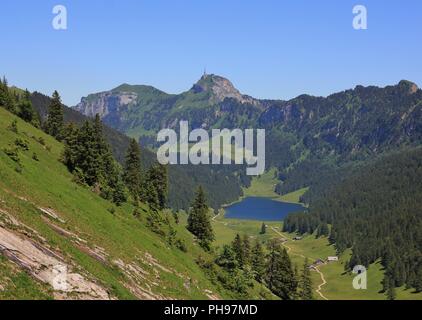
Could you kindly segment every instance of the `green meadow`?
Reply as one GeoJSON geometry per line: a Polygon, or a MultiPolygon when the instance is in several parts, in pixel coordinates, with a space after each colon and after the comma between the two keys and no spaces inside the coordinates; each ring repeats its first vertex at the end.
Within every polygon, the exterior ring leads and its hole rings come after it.
{"type": "MultiPolygon", "coordinates": [[[[264,242],[269,239],[282,237],[288,240],[284,244],[294,265],[300,270],[303,266],[306,257],[311,264],[318,259],[326,260],[328,256],[337,256],[334,246],[330,245],[326,237],[317,238],[313,235],[307,235],[297,241],[292,240],[296,235],[281,232],[282,228],[282,222],[266,222],[267,228],[266,234],[260,235],[262,221],[252,221],[228,219],[224,219],[224,210],[217,216],[213,221],[213,225],[216,235],[216,242],[218,246],[230,243],[234,238],[236,234],[246,235],[264,242]]],[[[345,272],[345,265],[350,257],[352,251],[348,250],[340,256],[338,262],[331,262],[318,267],[327,282],[321,289],[323,296],[329,300],[385,300],[386,296],[381,292],[382,288],[383,270],[379,262],[371,265],[367,271],[367,290],[356,290],[352,287],[355,274],[345,272]]],[[[287,202],[298,203],[301,196],[306,192],[306,188],[281,196],[277,195],[273,190],[275,182],[274,175],[276,170],[272,169],[260,177],[254,178],[250,187],[244,190],[245,196],[258,196],[269,197],[287,202]]],[[[412,290],[408,290],[399,287],[396,291],[397,299],[406,300],[422,300],[422,293],[415,294],[412,290]]],[[[321,276],[313,270],[312,276],[314,291],[314,298],[319,300],[323,299],[316,291],[322,282],[321,276]]]]}

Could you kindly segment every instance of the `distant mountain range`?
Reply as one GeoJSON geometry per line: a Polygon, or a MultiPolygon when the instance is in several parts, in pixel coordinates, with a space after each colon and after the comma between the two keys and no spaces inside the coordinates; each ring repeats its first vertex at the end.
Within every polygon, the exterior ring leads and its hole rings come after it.
{"type": "MultiPolygon", "coordinates": [[[[240,93],[229,80],[219,76],[205,74],[191,89],[180,94],[169,94],[149,86],[124,84],[112,90],[93,94],[83,98],[74,109],[90,117],[98,113],[106,124],[128,135],[139,139],[141,144],[154,147],[157,132],[163,128],[176,128],[179,120],[188,120],[191,128],[263,128],[267,130],[267,167],[274,166],[279,169],[281,181],[285,176],[294,174],[296,168],[312,163],[312,167],[339,166],[354,160],[364,160],[387,151],[395,150],[399,147],[420,144],[422,140],[422,92],[415,83],[403,80],[396,85],[381,88],[373,86],[365,87],[361,86],[325,97],[302,95],[289,101],[256,99],[240,93]]],[[[302,182],[288,182],[279,190],[281,192],[312,183],[311,171],[308,177],[304,177],[302,182]]]]}

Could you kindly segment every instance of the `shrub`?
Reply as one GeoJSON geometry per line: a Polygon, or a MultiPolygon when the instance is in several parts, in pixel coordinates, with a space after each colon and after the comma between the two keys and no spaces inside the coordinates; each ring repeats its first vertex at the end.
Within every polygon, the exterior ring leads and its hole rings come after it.
{"type": "Polygon", "coordinates": [[[72,181],[80,185],[86,185],[85,178],[85,177],[82,171],[78,168],[77,167],[73,173],[73,176],[72,181]]]}
{"type": "Polygon", "coordinates": [[[41,145],[45,145],[45,141],[43,137],[39,137],[38,140],[38,141],[41,145]]]}
{"type": "Polygon", "coordinates": [[[186,254],[187,250],[188,252],[187,247],[184,241],[180,239],[177,239],[175,242],[175,244],[176,248],[177,248],[183,252],[185,252],[186,254]]]}
{"type": "Polygon", "coordinates": [[[4,148],[4,150],[5,154],[11,159],[14,161],[18,163],[20,163],[20,160],[18,152],[18,148],[10,146],[6,148],[4,148]]]}
{"type": "Polygon", "coordinates": [[[18,133],[17,120],[15,120],[17,119],[13,120],[11,124],[8,126],[8,130],[9,130],[15,133],[18,133]]]}
{"type": "Polygon", "coordinates": [[[135,218],[139,219],[141,215],[141,214],[138,208],[136,207],[133,211],[133,213],[132,213],[135,218]]]}
{"type": "Polygon", "coordinates": [[[20,138],[17,138],[14,143],[16,147],[17,147],[25,151],[28,151],[29,150],[29,146],[27,141],[20,138]]]}

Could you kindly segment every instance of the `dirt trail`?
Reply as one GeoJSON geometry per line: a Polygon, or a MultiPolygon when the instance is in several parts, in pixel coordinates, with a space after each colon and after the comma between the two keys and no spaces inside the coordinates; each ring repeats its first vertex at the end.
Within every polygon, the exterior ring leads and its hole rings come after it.
{"type": "MultiPolygon", "coordinates": [[[[272,231],[276,233],[278,235],[283,239],[282,245],[286,248],[288,253],[299,256],[305,259],[307,258],[312,260],[316,260],[315,259],[311,257],[307,257],[299,253],[294,252],[291,247],[286,244],[286,243],[289,239],[286,237],[274,227],[271,227],[272,231]]],[[[319,287],[315,290],[321,298],[325,300],[329,300],[321,291],[323,286],[327,284],[327,282],[325,279],[324,274],[320,271],[318,267],[315,266],[313,269],[320,275],[322,283],[317,286],[319,287]]]]}
{"type": "Polygon", "coordinates": [[[314,270],[320,275],[322,282],[318,287],[319,288],[315,291],[325,300],[328,300],[328,298],[327,298],[322,294],[321,290],[323,286],[327,284],[326,280],[325,279],[324,274],[317,268],[319,267],[315,267],[314,270]]]}

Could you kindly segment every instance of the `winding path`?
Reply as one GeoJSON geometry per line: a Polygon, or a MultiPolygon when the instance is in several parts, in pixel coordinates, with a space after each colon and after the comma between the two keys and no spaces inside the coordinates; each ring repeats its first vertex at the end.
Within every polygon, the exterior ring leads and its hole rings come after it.
{"type": "MultiPolygon", "coordinates": [[[[288,253],[299,256],[305,259],[307,258],[307,257],[301,254],[294,252],[291,247],[289,247],[286,243],[289,239],[286,237],[274,227],[271,227],[272,231],[274,232],[281,237],[281,238],[287,240],[282,242],[282,245],[286,248],[288,253]]],[[[323,286],[327,284],[327,282],[325,279],[324,274],[320,271],[318,267],[314,267],[313,269],[320,275],[322,283],[317,286],[319,287],[315,290],[321,298],[325,300],[329,300],[321,291],[323,286]]],[[[312,260],[316,260],[314,258],[308,257],[312,260]]]]}
{"type": "Polygon", "coordinates": [[[322,282],[319,286],[318,284],[318,289],[316,289],[316,291],[324,300],[328,300],[328,298],[327,298],[322,294],[321,290],[323,286],[327,284],[327,280],[326,282],[324,275],[318,268],[319,267],[314,267],[315,271],[320,275],[322,282]]]}

